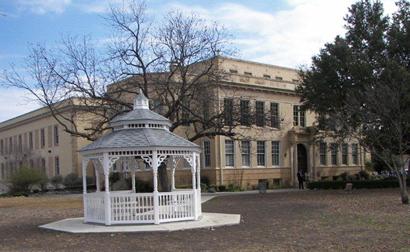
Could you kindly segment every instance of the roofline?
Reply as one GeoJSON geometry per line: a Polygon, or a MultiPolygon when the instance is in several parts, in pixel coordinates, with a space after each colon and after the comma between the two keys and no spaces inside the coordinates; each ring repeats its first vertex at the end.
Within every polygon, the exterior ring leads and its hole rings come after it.
{"type": "MultiPolygon", "coordinates": [[[[255,61],[242,59],[219,55],[214,57],[198,62],[193,64],[198,64],[202,62],[204,62],[212,60],[224,59],[245,63],[251,63],[251,64],[274,68],[298,72],[299,70],[295,68],[293,68],[282,66],[264,63],[257,62],[255,61]]],[[[109,84],[106,86],[112,86],[118,84],[120,84],[129,80],[136,77],[137,76],[132,76],[125,78],[109,84]]],[[[170,73],[166,71],[164,72],[152,72],[146,73],[149,75],[156,75],[170,73]]]]}
{"type": "MultiPolygon", "coordinates": [[[[2,122],[0,122],[0,132],[16,125],[17,124],[28,121],[43,117],[50,116],[51,116],[51,112],[49,108],[46,106],[44,106],[39,108],[25,113],[15,117],[6,120],[2,122]]],[[[70,103],[62,104],[65,102],[76,99],[74,98],[69,98],[52,105],[54,106],[63,104],[64,105],[60,108],[64,111],[69,108],[70,108],[76,105],[72,103],[70,103]]]]}
{"type": "Polygon", "coordinates": [[[215,58],[225,59],[239,62],[246,63],[251,63],[257,65],[259,65],[267,67],[272,67],[287,70],[295,71],[299,71],[298,69],[294,68],[287,67],[276,65],[264,63],[258,62],[255,61],[242,59],[225,56],[218,56],[215,58]]]}

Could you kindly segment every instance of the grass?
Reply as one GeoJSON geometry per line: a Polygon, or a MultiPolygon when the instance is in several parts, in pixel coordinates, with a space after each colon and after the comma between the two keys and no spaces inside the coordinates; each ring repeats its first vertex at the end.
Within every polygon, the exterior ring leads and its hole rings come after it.
{"type": "Polygon", "coordinates": [[[82,216],[82,204],[81,195],[4,198],[0,198],[0,251],[7,251],[128,251],[132,250],[143,251],[259,251],[263,250],[268,251],[410,251],[410,207],[401,204],[398,189],[380,189],[376,190],[356,190],[348,194],[342,191],[310,191],[247,195],[238,195],[217,197],[202,205],[205,212],[241,213],[241,224],[235,226],[185,231],[152,233],[81,234],[70,234],[38,229],[38,225],[70,217],[82,216]]]}

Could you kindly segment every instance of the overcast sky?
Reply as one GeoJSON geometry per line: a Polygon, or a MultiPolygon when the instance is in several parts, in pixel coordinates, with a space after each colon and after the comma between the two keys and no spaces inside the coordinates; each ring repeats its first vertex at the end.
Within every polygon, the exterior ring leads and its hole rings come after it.
{"type": "MultiPolygon", "coordinates": [[[[355,1],[347,0],[249,0],[234,1],[212,0],[182,0],[178,1],[152,0],[146,1],[149,11],[153,11],[157,15],[165,14],[172,9],[179,9],[190,13],[194,12],[206,19],[213,20],[226,27],[233,36],[233,43],[239,50],[238,57],[242,59],[296,68],[302,65],[310,65],[310,59],[327,42],[331,42],[336,35],[345,33],[343,27],[344,23],[343,18],[347,13],[347,8],[355,1]]],[[[109,32],[102,18],[107,13],[109,5],[121,4],[123,0],[0,0],[0,69],[8,68],[10,64],[15,64],[18,69],[27,54],[27,49],[30,44],[40,43],[52,46],[56,44],[63,35],[90,35],[93,39],[103,41],[110,36],[109,32]]],[[[30,102],[30,97],[21,90],[8,89],[0,88],[0,122],[30,111],[39,107],[35,102],[30,102]]],[[[394,0],[383,0],[386,12],[390,13],[395,10],[394,0]]]]}

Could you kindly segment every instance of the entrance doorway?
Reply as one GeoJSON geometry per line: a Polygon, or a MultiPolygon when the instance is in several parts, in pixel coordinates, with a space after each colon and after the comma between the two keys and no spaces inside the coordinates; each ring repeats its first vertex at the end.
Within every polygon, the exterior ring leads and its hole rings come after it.
{"type": "Polygon", "coordinates": [[[303,174],[307,175],[308,169],[307,151],[305,146],[302,144],[297,144],[297,165],[298,173],[300,170],[303,174]]]}

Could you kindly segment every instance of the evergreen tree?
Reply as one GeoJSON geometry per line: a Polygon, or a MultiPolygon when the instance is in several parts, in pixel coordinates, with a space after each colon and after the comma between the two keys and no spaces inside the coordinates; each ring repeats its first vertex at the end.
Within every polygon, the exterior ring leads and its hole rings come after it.
{"type": "Polygon", "coordinates": [[[319,54],[313,57],[311,67],[301,71],[302,83],[297,90],[300,94],[305,107],[319,113],[319,129],[330,131],[340,138],[351,137],[357,138],[361,144],[386,165],[391,170],[396,173],[400,184],[402,203],[408,204],[409,200],[406,185],[406,173],[405,168],[410,152],[410,3],[404,0],[397,2],[398,11],[390,17],[384,15],[383,5],[378,1],[362,0],[352,5],[345,20],[346,35],[342,36],[337,36],[333,43],[326,44],[319,54]]]}

